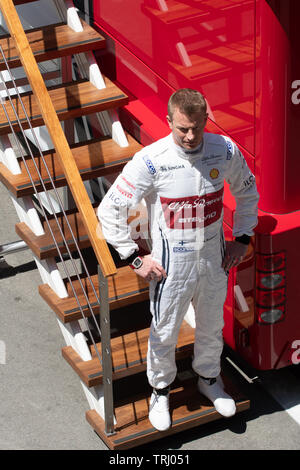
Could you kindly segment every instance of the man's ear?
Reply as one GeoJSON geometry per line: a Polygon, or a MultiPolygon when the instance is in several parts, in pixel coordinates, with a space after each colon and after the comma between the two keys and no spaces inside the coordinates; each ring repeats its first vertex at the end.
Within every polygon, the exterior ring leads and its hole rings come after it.
{"type": "Polygon", "coordinates": [[[169,115],[168,116],[167,114],[166,119],[170,128],[171,130],[172,128],[172,121],[169,115]]]}

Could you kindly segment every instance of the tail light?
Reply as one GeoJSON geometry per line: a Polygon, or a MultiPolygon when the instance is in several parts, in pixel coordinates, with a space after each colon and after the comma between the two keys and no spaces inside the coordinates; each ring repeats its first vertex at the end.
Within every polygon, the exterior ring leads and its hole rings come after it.
{"type": "Polygon", "coordinates": [[[257,316],[258,320],[260,323],[273,324],[283,320],[284,318],[284,306],[279,306],[272,308],[268,309],[264,308],[263,309],[258,307],[257,310],[257,316]]]}
{"type": "Polygon", "coordinates": [[[281,252],[274,254],[256,254],[256,309],[258,322],[268,324],[273,324],[278,322],[284,320],[285,312],[286,288],[286,261],[285,252],[281,252]]]}
{"type": "Polygon", "coordinates": [[[281,287],[286,284],[285,283],[285,271],[279,271],[281,272],[273,273],[257,273],[257,287],[261,289],[265,289],[272,290],[281,287]]]}
{"type": "Polygon", "coordinates": [[[266,272],[270,272],[280,270],[280,269],[285,267],[285,254],[286,253],[282,252],[281,253],[265,255],[259,254],[257,256],[256,262],[256,266],[259,271],[266,272]]]}
{"type": "Polygon", "coordinates": [[[257,301],[261,307],[273,307],[280,304],[284,301],[285,301],[285,290],[286,289],[282,288],[278,290],[273,290],[269,292],[259,291],[259,295],[257,301]]]}

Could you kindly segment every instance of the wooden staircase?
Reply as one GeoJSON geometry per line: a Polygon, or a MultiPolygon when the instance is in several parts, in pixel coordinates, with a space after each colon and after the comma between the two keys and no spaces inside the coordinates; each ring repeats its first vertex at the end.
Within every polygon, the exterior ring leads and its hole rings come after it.
{"type": "MultiPolygon", "coordinates": [[[[153,429],[148,420],[149,397],[151,392],[145,377],[147,345],[151,316],[149,311],[148,284],[123,263],[117,262],[117,271],[107,276],[110,315],[112,378],[114,385],[114,413],[116,421],[113,434],[107,433],[105,427],[103,380],[104,370],[100,362],[97,350],[101,350],[101,337],[91,320],[98,321],[99,307],[99,281],[94,262],[89,275],[84,272],[64,278],[57,260],[59,253],[62,258],[70,253],[75,254],[78,246],[89,263],[91,249],[94,245],[86,226],[85,213],[76,207],[67,207],[45,217],[41,212],[41,201],[37,202],[36,196],[54,188],[71,188],[63,163],[56,150],[51,149],[39,153],[35,147],[32,155],[25,152],[22,157],[15,154],[6,135],[45,124],[36,95],[31,91],[21,94],[25,110],[21,106],[17,95],[7,101],[7,114],[0,108],[0,136],[3,156],[0,165],[0,179],[10,193],[20,219],[15,231],[31,250],[42,278],[39,293],[56,315],[57,320],[67,344],[62,350],[62,355],[79,377],[91,409],[86,414],[87,420],[110,449],[129,448],[221,418],[212,405],[196,391],[195,379],[189,365],[180,372],[172,388],[171,397],[172,429],[162,433],[153,429]],[[87,321],[94,332],[94,338],[92,342],[83,326],[83,320],[87,321]],[[124,380],[128,382],[123,393],[121,384],[124,380]],[[18,110],[19,120],[15,116],[13,109],[18,110]]],[[[98,85],[83,77],[76,81],[69,81],[49,88],[48,92],[59,120],[65,123],[82,116],[98,116],[100,124],[98,129],[103,135],[74,143],[71,138],[69,145],[78,173],[86,183],[103,181],[107,177],[114,178],[126,163],[141,147],[139,143],[123,130],[116,114],[118,108],[128,103],[127,95],[106,77],[98,85]],[[119,130],[117,136],[106,135],[99,113],[104,113],[119,130]]],[[[65,22],[28,31],[27,38],[36,62],[85,54],[91,59],[92,50],[106,47],[102,36],[81,20],[82,31],[76,32],[65,22]]],[[[179,367],[192,356],[194,331],[187,322],[183,322],[177,346],[176,357],[179,367]]],[[[15,42],[9,34],[0,38],[0,42],[9,68],[19,67],[21,62],[15,42]]],[[[237,411],[249,408],[249,400],[242,399],[229,383],[228,388],[237,400],[237,411]]],[[[10,4],[10,0],[1,0],[0,5],[3,11],[10,4]]],[[[95,217],[97,205],[95,200],[90,213],[95,217]]],[[[0,59],[0,71],[7,68],[5,61],[0,59]]],[[[17,0],[14,5],[28,2],[17,0]]]]}
{"type": "MultiPolygon", "coordinates": [[[[128,100],[127,96],[125,95],[107,79],[105,79],[106,88],[102,90],[98,90],[88,81],[66,84],[51,88],[48,91],[58,117],[61,121],[121,106],[127,104],[128,100]]],[[[31,93],[26,93],[22,98],[25,108],[24,110],[18,106],[18,98],[11,98],[12,103],[8,110],[8,118],[16,132],[20,132],[20,125],[16,120],[13,108],[18,109],[19,119],[23,129],[27,129],[29,125],[25,116],[25,110],[29,117],[33,127],[41,126],[44,122],[36,102],[34,95],[31,93]]],[[[0,135],[7,135],[10,131],[10,125],[3,110],[0,114],[0,135]]]]}
{"type": "MultiPolygon", "coordinates": [[[[97,50],[105,48],[105,39],[87,24],[83,20],[82,24],[83,28],[83,32],[76,32],[70,28],[67,24],[62,23],[51,25],[42,28],[29,29],[26,35],[36,61],[40,62],[54,58],[68,56],[77,53],[93,50],[97,50]]],[[[8,64],[10,68],[18,67],[22,65],[13,40],[9,34],[0,38],[0,45],[4,52],[8,64]]],[[[2,57],[0,60],[0,70],[6,69],[6,65],[2,57]]]]}
{"type": "MultiPolygon", "coordinates": [[[[75,160],[80,173],[83,180],[88,180],[120,171],[134,153],[142,147],[127,133],[128,147],[121,147],[113,140],[109,137],[105,137],[81,143],[70,145],[75,160]]],[[[35,183],[35,189],[39,191],[44,191],[38,173],[37,168],[40,172],[44,183],[47,189],[52,189],[48,174],[43,163],[40,155],[36,155],[33,162],[30,155],[25,155],[26,165],[23,160],[19,161],[21,173],[17,175],[13,175],[8,171],[3,163],[0,163],[1,172],[0,177],[2,182],[6,185],[8,190],[18,198],[34,194],[33,186],[30,178],[27,172],[26,167],[28,168],[31,176],[35,183]]],[[[42,153],[57,188],[66,186],[67,181],[60,163],[57,158],[55,150],[51,150],[42,153]]]]}

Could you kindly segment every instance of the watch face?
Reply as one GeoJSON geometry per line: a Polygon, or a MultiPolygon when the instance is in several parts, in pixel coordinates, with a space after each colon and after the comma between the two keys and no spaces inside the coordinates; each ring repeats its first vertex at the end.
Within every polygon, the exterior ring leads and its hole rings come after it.
{"type": "Polygon", "coordinates": [[[132,263],[133,267],[136,269],[140,268],[142,266],[143,262],[141,258],[139,257],[138,257],[134,259],[132,263]]]}

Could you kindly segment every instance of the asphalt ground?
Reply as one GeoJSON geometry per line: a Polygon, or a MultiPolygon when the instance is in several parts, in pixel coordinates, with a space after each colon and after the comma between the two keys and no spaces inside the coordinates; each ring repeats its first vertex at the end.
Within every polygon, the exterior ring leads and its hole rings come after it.
{"type": "MultiPolygon", "coordinates": [[[[106,446],[92,429],[85,419],[85,413],[88,408],[88,403],[76,374],[61,356],[61,349],[65,344],[54,314],[38,294],[37,286],[42,282],[30,251],[27,250],[5,256],[0,273],[0,420],[1,424],[0,441],[0,450],[107,450],[106,446]]],[[[300,450],[300,424],[284,408],[297,406],[300,401],[300,389],[298,395],[300,376],[298,367],[288,371],[277,371],[261,374],[261,382],[248,383],[225,358],[224,365],[227,373],[245,396],[251,400],[251,408],[228,419],[221,419],[152,443],[137,449],[155,454],[168,451],[223,450],[300,450]],[[277,391],[274,396],[274,386],[277,391]]],[[[14,227],[18,219],[6,188],[0,183],[0,245],[17,240],[14,227]]],[[[132,449],[127,455],[134,455],[136,450],[132,449]]]]}

